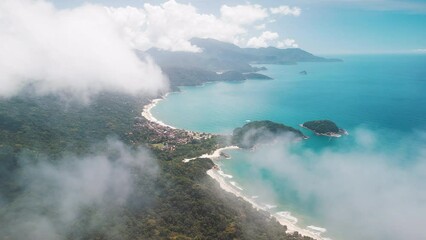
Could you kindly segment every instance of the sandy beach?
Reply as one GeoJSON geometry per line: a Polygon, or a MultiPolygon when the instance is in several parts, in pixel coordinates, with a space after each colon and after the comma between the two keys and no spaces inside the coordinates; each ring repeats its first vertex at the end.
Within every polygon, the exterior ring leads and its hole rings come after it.
{"type": "MultiPolygon", "coordinates": [[[[228,182],[224,179],[233,177],[224,173],[216,165],[216,167],[207,171],[207,174],[219,183],[222,189],[235,195],[236,196],[241,198],[250,203],[255,209],[267,211],[271,214],[271,218],[273,217],[282,225],[287,227],[287,232],[290,233],[297,231],[301,235],[310,237],[317,240],[328,240],[330,239],[319,236],[326,231],[326,229],[309,225],[306,229],[296,226],[297,218],[291,215],[290,212],[278,212],[272,213],[271,209],[276,207],[274,206],[266,204],[260,204],[254,201],[257,197],[252,197],[246,196],[242,193],[243,189],[238,186],[235,182],[228,182]]],[[[151,114],[151,109],[168,95],[152,100],[149,104],[144,106],[142,116],[148,120],[169,128],[176,129],[175,127],[168,125],[157,119],[151,114]]],[[[212,153],[204,154],[198,157],[185,159],[182,161],[186,163],[199,158],[209,158],[213,160],[218,160],[221,156],[221,152],[225,150],[238,149],[240,148],[237,146],[229,146],[217,149],[212,153]]]]}
{"type": "MultiPolygon", "coordinates": [[[[287,232],[290,233],[297,231],[301,235],[310,237],[317,240],[330,240],[329,238],[325,238],[321,237],[321,233],[325,233],[326,229],[314,226],[310,226],[306,229],[300,227],[296,225],[298,219],[294,217],[288,212],[277,212],[275,213],[271,213],[271,217],[273,217],[282,225],[287,226],[287,232]]],[[[227,182],[223,176],[218,172],[221,170],[211,169],[207,171],[208,175],[217,181],[222,189],[235,195],[236,196],[241,198],[250,203],[255,209],[262,210],[270,212],[266,203],[264,206],[254,201],[255,198],[251,198],[243,194],[239,189],[235,187],[231,184],[227,182]]]]}
{"type": "Polygon", "coordinates": [[[152,115],[151,110],[153,108],[158,104],[158,102],[162,101],[168,95],[167,93],[164,97],[155,99],[151,101],[152,102],[144,106],[143,110],[144,111],[140,114],[148,120],[156,123],[162,126],[168,127],[173,129],[177,129],[175,127],[168,125],[157,119],[152,115]]]}
{"type": "Polygon", "coordinates": [[[227,150],[235,149],[239,149],[239,147],[237,146],[228,146],[226,147],[225,147],[217,149],[212,153],[208,154],[204,154],[198,157],[191,158],[187,159],[185,159],[182,161],[186,163],[193,160],[194,160],[198,158],[205,158],[216,159],[221,157],[220,154],[222,151],[227,150]]]}

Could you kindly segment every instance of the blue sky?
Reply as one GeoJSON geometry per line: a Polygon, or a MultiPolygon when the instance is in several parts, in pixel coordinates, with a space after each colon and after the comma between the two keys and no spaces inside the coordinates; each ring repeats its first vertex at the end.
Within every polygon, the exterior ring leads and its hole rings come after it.
{"type": "MultiPolygon", "coordinates": [[[[176,2],[193,5],[201,13],[219,15],[220,7],[225,4],[231,6],[249,4],[258,4],[266,8],[276,7],[282,5],[301,7],[302,13],[299,17],[285,16],[271,16],[268,21],[274,18],[275,22],[266,22],[266,29],[260,30],[250,29],[249,33],[256,37],[266,30],[279,33],[280,37],[294,39],[299,47],[317,54],[338,54],[347,53],[351,54],[380,53],[409,53],[425,51],[426,47],[426,1],[400,0],[327,0],[270,1],[226,1],[220,0],[216,1],[198,0],[190,1],[186,0],[176,2]]],[[[59,8],[66,8],[75,7],[87,2],[116,7],[132,6],[137,7],[143,7],[144,3],[149,3],[156,5],[164,3],[164,1],[119,0],[51,0],[59,8]]]]}

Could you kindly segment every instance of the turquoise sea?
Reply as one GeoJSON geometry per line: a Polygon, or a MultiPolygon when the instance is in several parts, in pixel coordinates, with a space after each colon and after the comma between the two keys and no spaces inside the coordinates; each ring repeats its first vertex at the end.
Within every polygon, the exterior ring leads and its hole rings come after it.
{"type": "Polygon", "coordinates": [[[300,129],[311,138],[299,143],[289,143],[284,139],[252,151],[236,150],[228,151],[232,158],[228,160],[219,160],[218,164],[225,173],[233,176],[229,181],[242,188],[246,196],[258,196],[255,200],[271,207],[270,212],[289,211],[298,218],[301,226],[313,225],[328,228],[324,236],[336,239],[403,239],[401,236],[426,237],[426,231],[414,224],[419,221],[426,221],[426,194],[422,188],[426,190],[426,163],[426,75],[426,55],[368,55],[348,56],[331,56],[341,58],[344,62],[326,63],[302,63],[295,65],[262,65],[269,69],[262,72],[274,80],[251,80],[239,82],[217,82],[195,87],[182,87],[180,92],[170,94],[152,110],[153,115],[165,123],[179,128],[214,133],[231,133],[234,128],[254,120],[271,120],[298,128],[299,124],[309,120],[330,119],[349,132],[349,136],[331,139],[327,137],[316,136],[305,129],[300,129]],[[306,71],[308,75],[301,75],[300,71],[306,71]],[[397,226],[404,230],[395,230],[397,226]],[[380,227],[371,228],[372,224],[380,227]]]}

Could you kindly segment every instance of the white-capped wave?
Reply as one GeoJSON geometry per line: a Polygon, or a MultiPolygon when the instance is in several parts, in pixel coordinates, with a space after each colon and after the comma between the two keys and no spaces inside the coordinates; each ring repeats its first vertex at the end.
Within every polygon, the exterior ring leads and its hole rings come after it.
{"type": "Polygon", "coordinates": [[[219,170],[218,173],[222,176],[228,178],[233,178],[233,176],[228,174],[226,174],[221,170],[219,170]]]}
{"type": "Polygon", "coordinates": [[[231,181],[230,184],[234,186],[236,188],[242,191],[243,189],[244,191],[244,189],[237,185],[237,183],[233,181],[231,181]]]}
{"type": "Polygon", "coordinates": [[[315,226],[311,225],[306,227],[311,230],[319,233],[323,233],[327,231],[327,229],[325,228],[315,226]]]}
{"type": "Polygon", "coordinates": [[[283,211],[281,212],[280,212],[275,213],[279,216],[284,218],[288,220],[294,224],[298,222],[298,219],[290,214],[292,213],[287,211],[283,211]]]}
{"type": "Polygon", "coordinates": [[[265,204],[265,207],[268,209],[272,209],[278,207],[275,205],[265,204]]]}

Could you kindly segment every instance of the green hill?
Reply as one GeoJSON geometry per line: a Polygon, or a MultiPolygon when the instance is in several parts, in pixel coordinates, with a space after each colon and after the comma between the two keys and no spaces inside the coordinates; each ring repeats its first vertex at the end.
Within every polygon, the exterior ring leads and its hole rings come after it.
{"type": "Polygon", "coordinates": [[[301,126],[306,128],[310,130],[319,135],[324,135],[329,136],[340,137],[342,133],[343,134],[347,134],[347,132],[343,129],[339,128],[335,123],[330,120],[316,120],[314,121],[309,121],[302,124],[301,126]]]}
{"type": "Polygon", "coordinates": [[[280,49],[272,47],[264,48],[241,48],[233,44],[211,39],[194,38],[190,42],[202,49],[202,52],[192,52],[166,51],[154,48],[150,49],[146,52],[136,51],[141,58],[148,56],[152,57],[155,61],[169,77],[172,87],[176,87],[182,85],[198,85],[205,82],[218,81],[234,81],[248,79],[270,79],[269,77],[255,72],[266,69],[261,67],[254,67],[250,64],[295,64],[299,62],[320,62],[341,61],[338,59],[330,59],[319,57],[298,48],[280,49]]]}
{"type": "MultiPolygon", "coordinates": [[[[286,228],[270,217],[268,213],[254,209],[249,203],[222,190],[217,182],[207,175],[206,171],[213,167],[213,162],[209,159],[200,159],[186,163],[181,162],[183,158],[194,157],[213,150],[221,144],[219,138],[202,139],[178,145],[174,151],[161,150],[148,140],[159,132],[154,129],[136,127],[143,105],[148,102],[146,98],[110,93],[105,93],[97,97],[88,105],[84,105],[62,102],[60,98],[52,97],[22,96],[0,101],[0,225],[0,239],[16,240],[21,239],[97,239],[101,240],[126,239],[138,240],[147,239],[251,239],[255,240],[270,239],[296,240],[309,239],[295,234],[285,234],[286,228]],[[100,156],[107,156],[112,165],[116,166],[118,157],[133,158],[140,147],[148,150],[154,159],[155,171],[140,171],[130,168],[126,174],[133,186],[127,197],[117,202],[113,199],[122,199],[113,192],[107,192],[107,200],[98,199],[94,202],[87,200],[106,184],[111,189],[121,189],[126,190],[128,186],[115,186],[120,180],[124,170],[115,169],[111,172],[105,172],[105,164],[98,165],[100,156]],[[112,136],[125,145],[123,152],[110,149],[103,143],[112,136]],[[84,192],[74,186],[77,182],[81,183],[85,179],[91,179],[84,185],[91,184],[95,186],[92,192],[84,192]],[[86,163],[83,168],[75,168],[82,160],[86,163]],[[66,208],[70,203],[77,204],[78,208],[66,208]],[[59,186],[52,178],[66,183],[59,186]],[[101,179],[96,178],[107,173],[107,178],[101,179]],[[64,208],[70,210],[63,213],[64,208]]],[[[274,125],[266,124],[275,130],[274,125]]]]}
{"type": "Polygon", "coordinates": [[[255,121],[245,124],[243,127],[234,129],[232,139],[232,143],[242,148],[251,148],[257,144],[264,143],[273,139],[277,137],[285,135],[294,137],[302,139],[306,138],[301,131],[288,126],[270,121],[264,120],[266,121],[255,121]]]}

